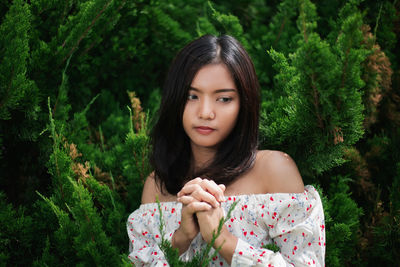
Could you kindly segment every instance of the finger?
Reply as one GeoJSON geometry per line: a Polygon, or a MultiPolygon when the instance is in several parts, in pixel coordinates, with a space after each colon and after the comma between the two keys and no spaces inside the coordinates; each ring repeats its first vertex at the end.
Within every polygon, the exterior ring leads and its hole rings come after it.
{"type": "Polygon", "coordinates": [[[195,213],[201,211],[207,211],[212,209],[212,206],[205,202],[200,202],[196,201],[191,203],[187,206],[187,208],[190,212],[191,213],[195,213]]]}
{"type": "Polygon", "coordinates": [[[180,197],[184,195],[189,195],[193,193],[194,191],[199,190],[203,190],[201,186],[198,184],[188,184],[190,185],[186,185],[177,193],[178,197],[180,197]]]}
{"type": "Polygon", "coordinates": [[[214,195],[217,200],[221,202],[226,200],[225,199],[224,196],[224,192],[215,182],[211,180],[203,179],[203,181],[201,183],[202,188],[204,189],[213,195],[214,195]]]}
{"type": "Polygon", "coordinates": [[[195,178],[186,183],[186,184],[190,185],[188,184],[195,184],[200,183],[203,179],[199,177],[195,178]]]}
{"type": "Polygon", "coordinates": [[[193,179],[186,183],[181,190],[181,191],[178,192],[177,196],[179,197],[183,195],[184,193],[183,194],[182,189],[183,189],[188,186],[191,185],[195,184],[199,184],[201,183],[203,179],[199,177],[198,177],[194,179],[193,179]]]}
{"type": "Polygon", "coordinates": [[[218,186],[220,187],[223,192],[225,192],[226,188],[227,187],[223,184],[219,184],[218,186]]]}
{"type": "Polygon", "coordinates": [[[198,201],[206,202],[216,208],[220,206],[220,205],[215,196],[207,192],[202,189],[203,190],[198,190],[194,191],[191,195],[193,197],[198,201]]]}
{"type": "Polygon", "coordinates": [[[194,197],[197,201],[203,201],[208,203],[214,207],[219,207],[220,204],[214,196],[206,191],[198,184],[192,184],[186,186],[179,192],[178,197],[179,198],[183,197],[184,196],[190,196],[194,197]]]}
{"type": "Polygon", "coordinates": [[[183,205],[187,205],[195,201],[197,201],[194,197],[190,196],[181,196],[183,197],[179,197],[177,200],[177,201],[182,203],[183,205]]]}

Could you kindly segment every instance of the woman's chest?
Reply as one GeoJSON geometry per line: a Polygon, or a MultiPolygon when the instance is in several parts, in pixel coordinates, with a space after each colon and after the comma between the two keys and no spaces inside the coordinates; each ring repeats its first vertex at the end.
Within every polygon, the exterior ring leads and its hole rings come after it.
{"type": "Polygon", "coordinates": [[[245,195],[260,194],[265,194],[265,187],[262,183],[261,179],[258,179],[256,172],[250,172],[243,175],[227,186],[225,191],[224,194],[226,196],[245,195]]]}

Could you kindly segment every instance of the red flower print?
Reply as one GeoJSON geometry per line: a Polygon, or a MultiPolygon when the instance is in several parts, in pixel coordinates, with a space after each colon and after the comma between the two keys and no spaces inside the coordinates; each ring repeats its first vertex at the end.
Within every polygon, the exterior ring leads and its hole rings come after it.
{"type": "Polygon", "coordinates": [[[241,251],[239,251],[239,255],[243,255],[243,252],[241,251]]]}
{"type": "Polygon", "coordinates": [[[172,208],[171,213],[174,213],[175,212],[175,208],[172,208]]]}
{"type": "Polygon", "coordinates": [[[270,200],[273,201],[274,201],[273,197],[271,195],[270,200]]]}

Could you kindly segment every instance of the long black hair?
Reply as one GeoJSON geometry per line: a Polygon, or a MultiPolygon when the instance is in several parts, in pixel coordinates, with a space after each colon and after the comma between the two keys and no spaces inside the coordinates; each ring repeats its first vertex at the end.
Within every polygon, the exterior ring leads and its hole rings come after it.
{"type": "Polygon", "coordinates": [[[185,182],[196,177],[206,177],[220,183],[227,185],[240,175],[244,173],[251,168],[255,160],[258,141],[258,130],[260,101],[259,86],[252,61],[242,45],[233,37],[226,35],[218,37],[211,35],[204,35],[185,46],[177,55],[170,68],[163,88],[161,104],[158,114],[158,119],[151,132],[152,152],[150,156],[150,161],[154,169],[155,179],[161,186],[162,190],[166,189],[171,195],[179,192],[185,182]],[[182,120],[190,86],[195,75],[203,66],[214,63],[221,63],[227,66],[232,75],[240,97],[240,109],[235,127],[226,139],[219,145],[214,159],[208,166],[195,172],[191,170],[191,150],[190,141],[183,128],[182,120]]]}

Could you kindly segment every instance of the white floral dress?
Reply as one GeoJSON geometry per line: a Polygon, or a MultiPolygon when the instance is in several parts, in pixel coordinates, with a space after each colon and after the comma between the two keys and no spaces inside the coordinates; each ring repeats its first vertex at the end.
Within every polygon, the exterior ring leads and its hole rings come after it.
{"type": "MultiPolygon", "coordinates": [[[[231,266],[324,266],[325,256],[325,224],[322,203],[318,193],[313,186],[306,186],[304,193],[279,193],[231,196],[221,205],[227,213],[234,200],[239,202],[231,214],[230,218],[225,224],[230,232],[238,238],[238,242],[232,258],[231,266]],[[262,248],[265,244],[275,243],[280,249],[278,253],[268,249],[262,248]]],[[[129,251],[130,249],[129,259],[137,266],[169,266],[163,254],[158,245],[161,241],[159,226],[159,213],[157,203],[143,204],[129,216],[127,223],[128,234],[130,241],[129,251]]],[[[173,233],[179,226],[181,218],[181,203],[175,202],[162,202],[163,219],[165,223],[165,238],[171,240],[173,233]]],[[[206,244],[199,233],[186,252],[181,255],[182,260],[187,261],[206,244]]],[[[210,266],[230,266],[227,262],[219,255],[212,259],[210,266]]]]}

